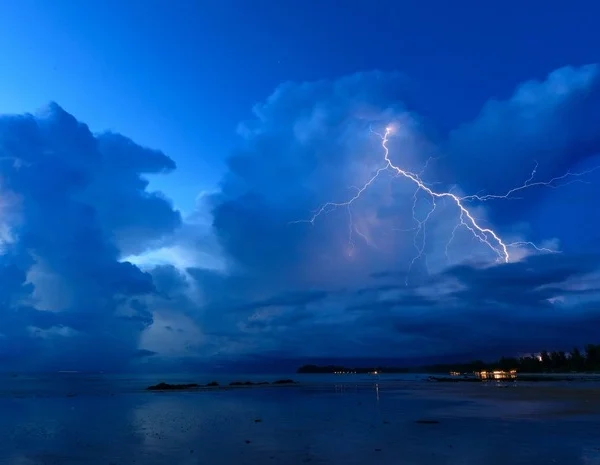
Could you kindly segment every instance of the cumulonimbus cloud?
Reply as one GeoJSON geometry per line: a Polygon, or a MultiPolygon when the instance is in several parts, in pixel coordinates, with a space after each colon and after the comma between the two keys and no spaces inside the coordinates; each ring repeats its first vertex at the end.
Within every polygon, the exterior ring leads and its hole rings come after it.
{"type": "Polygon", "coordinates": [[[175,166],[173,161],[160,152],[140,147],[127,138],[114,134],[92,134],[88,128],[54,103],[35,115],[5,115],[0,118],[0,198],[7,199],[2,208],[2,222],[11,239],[4,241],[0,264],[6,276],[1,285],[7,294],[0,302],[0,355],[7,365],[68,369],[112,367],[136,353],[139,333],[152,322],[152,314],[138,298],[155,292],[152,277],[129,263],[119,261],[122,254],[148,246],[180,225],[180,215],[164,197],[146,191],[147,183],[140,175],[172,170],[175,166]]]}
{"type": "MultiPolygon", "coordinates": [[[[239,147],[231,155],[219,190],[202,197],[198,213],[184,222],[164,195],[148,192],[143,173],[169,172],[176,165],[162,152],[144,148],[118,134],[95,134],[55,104],[39,115],[3,116],[0,121],[0,358],[4,361],[63,369],[74,367],[114,367],[127,360],[152,366],[183,361],[239,359],[245,356],[277,357],[362,356],[434,357],[437,352],[459,355],[535,349],[556,340],[568,345],[582,342],[598,319],[598,261],[572,246],[581,231],[564,228],[559,236],[550,232],[547,210],[559,218],[562,212],[548,203],[548,196],[568,195],[570,186],[510,201],[510,209],[528,211],[528,215],[500,215],[502,203],[485,203],[472,209],[479,220],[511,238],[560,243],[562,254],[519,256],[515,264],[493,264],[494,256],[465,230],[455,234],[457,208],[441,202],[428,224],[423,256],[409,269],[415,251],[415,219],[430,210],[427,197],[414,202],[415,186],[386,173],[351,209],[351,220],[347,208],[335,209],[311,224],[303,223],[322,203],[344,201],[383,164],[381,141],[371,132],[395,121],[400,129],[390,145],[392,159],[441,189],[501,191],[528,178],[535,159],[541,174],[554,175],[553,169],[574,169],[598,152],[596,103],[599,80],[596,66],[556,70],[544,82],[523,84],[509,100],[488,103],[475,121],[465,123],[445,138],[433,140],[415,109],[404,105],[404,78],[396,73],[362,73],[332,81],[281,85],[239,128],[239,147]],[[123,260],[125,256],[140,257],[150,250],[142,267],[123,260]],[[564,337],[566,326],[577,329],[576,337],[564,337]],[[210,256],[210,265],[200,266],[210,256]]],[[[579,212],[592,205],[590,197],[581,196],[579,212]]],[[[579,182],[577,189],[595,188],[579,182]]],[[[572,212],[573,202],[561,206],[572,212]]]]}

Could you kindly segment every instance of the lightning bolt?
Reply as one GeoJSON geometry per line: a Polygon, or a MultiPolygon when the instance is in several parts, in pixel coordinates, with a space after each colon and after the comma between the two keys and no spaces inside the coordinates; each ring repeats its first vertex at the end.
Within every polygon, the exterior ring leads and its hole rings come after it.
{"type": "Polygon", "coordinates": [[[536,161],[535,165],[529,178],[521,185],[510,190],[503,194],[492,194],[482,195],[478,194],[465,196],[461,197],[461,200],[466,201],[474,200],[483,202],[483,201],[503,199],[514,199],[518,198],[513,196],[514,193],[533,187],[540,187],[555,188],[562,187],[574,183],[587,183],[580,179],[573,179],[565,183],[557,185],[557,182],[573,177],[577,177],[578,178],[600,169],[600,166],[581,172],[574,172],[568,171],[564,174],[553,178],[548,181],[540,181],[532,182],[537,172],[538,164],[536,161]]]}
{"type": "MultiPolygon", "coordinates": [[[[410,264],[409,271],[417,260],[423,256],[426,245],[425,227],[427,223],[437,206],[436,200],[443,199],[450,201],[458,209],[459,217],[459,222],[453,230],[449,241],[446,246],[446,256],[448,252],[448,247],[454,238],[458,228],[463,227],[469,231],[475,239],[492,251],[499,261],[509,263],[511,256],[508,249],[515,247],[528,246],[540,252],[555,253],[559,251],[537,246],[533,242],[523,241],[507,243],[501,238],[500,234],[489,227],[482,226],[467,206],[472,201],[482,202],[501,199],[515,199],[514,194],[526,189],[537,187],[546,187],[555,188],[560,186],[556,183],[572,178],[577,178],[597,170],[600,166],[587,171],[574,173],[569,171],[563,175],[554,178],[548,181],[534,181],[538,167],[537,161],[528,179],[521,185],[511,189],[503,194],[479,194],[459,196],[450,191],[437,191],[424,182],[421,177],[432,158],[428,159],[424,169],[418,174],[402,168],[394,163],[390,158],[390,152],[388,146],[389,138],[395,128],[389,124],[383,134],[370,130],[380,138],[383,151],[383,165],[360,187],[354,187],[356,193],[349,199],[342,202],[327,202],[317,209],[310,219],[295,221],[291,223],[309,223],[313,225],[320,216],[342,207],[346,208],[350,217],[349,232],[349,243],[352,251],[355,245],[353,238],[354,232],[366,239],[353,225],[351,206],[369,189],[383,172],[392,172],[395,177],[403,177],[415,185],[415,191],[413,195],[413,218],[416,223],[416,227],[402,231],[415,231],[413,243],[417,253],[410,264]],[[423,193],[428,196],[431,202],[431,207],[423,219],[417,218],[416,209],[419,193],[423,193]]],[[[584,182],[578,179],[571,179],[567,182],[559,185],[563,186],[575,182],[584,182]]]]}

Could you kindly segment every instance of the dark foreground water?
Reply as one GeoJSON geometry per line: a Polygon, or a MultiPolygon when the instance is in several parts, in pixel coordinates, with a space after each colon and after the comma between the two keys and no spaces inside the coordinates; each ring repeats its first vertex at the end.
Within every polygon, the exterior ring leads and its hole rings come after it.
{"type": "MultiPolygon", "coordinates": [[[[600,385],[596,383],[553,383],[518,386],[428,383],[420,377],[294,377],[302,383],[297,386],[244,388],[183,393],[143,392],[142,387],[163,380],[155,377],[140,378],[63,375],[59,376],[3,378],[0,393],[0,463],[13,465],[64,464],[149,464],[181,465],[204,464],[387,464],[402,465],[455,464],[600,465],[600,385]]],[[[188,376],[169,379],[188,382],[206,380],[188,376]]]]}

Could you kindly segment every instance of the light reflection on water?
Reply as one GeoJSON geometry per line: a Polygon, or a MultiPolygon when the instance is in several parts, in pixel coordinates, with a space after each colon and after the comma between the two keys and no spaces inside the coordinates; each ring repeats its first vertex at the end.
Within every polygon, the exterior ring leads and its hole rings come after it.
{"type": "MultiPolygon", "coordinates": [[[[341,382],[337,378],[334,383],[306,383],[305,387],[255,388],[209,392],[181,393],[152,393],[129,389],[111,393],[99,389],[100,380],[88,381],[94,389],[80,390],[74,398],[63,395],[17,397],[6,395],[0,397],[0,463],[9,465],[96,464],[245,464],[279,463],[366,464],[491,464],[529,464],[600,465],[600,453],[597,449],[597,415],[580,418],[547,417],[534,423],[527,419],[502,415],[508,409],[494,397],[474,400],[460,393],[491,390],[482,386],[447,386],[396,379],[394,383],[385,380],[341,382]],[[439,424],[416,424],[416,420],[438,420],[439,424]]],[[[530,403],[529,415],[535,415],[535,403],[530,403]]]]}

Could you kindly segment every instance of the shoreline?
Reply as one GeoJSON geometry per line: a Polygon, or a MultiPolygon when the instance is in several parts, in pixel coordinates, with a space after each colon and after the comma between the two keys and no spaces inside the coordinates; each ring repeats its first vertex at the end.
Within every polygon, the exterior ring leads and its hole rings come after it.
{"type": "Polygon", "coordinates": [[[146,375],[141,378],[125,377],[69,375],[49,376],[23,379],[15,378],[8,378],[0,382],[0,397],[17,397],[21,398],[40,397],[64,397],[90,395],[94,396],[128,394],[147,392],[201,392],[240,391],[249,390],[256,391],[261,387],[295,387],[308,391],[321,392],[366,391],[376,389],[386,392],[422,391],[427,392],[471,392],[479,390],[483,392],[497,388],[507,388],[530,392],[528,386],[542,394],[552,386],[552,390],[549,395],[554,395],[556,389],[564,389],[579,391],[584,388],[597,388],[600,392],[600,375],[569,375],[567,380],[557,380],[564,375],[546,375],[539,381],[529,381],[522,378],[515,380],[485,380],[481,382],[438,382],[428,381],[427,375],[379,375],[375,376],[349,375],[298,375],[290,384],[272,384],[277,380],[276,376],[263,376],[248,375],[251,381],[236,381],[235,375],[222,375],[219,383],[215,383],[206,375],[189,373],[174,376],[154,377],[146,375]],[[156,386],[157,380],[173,385],[182,384],[184,389],[164,389],[148,390],[151,385],[156,386]]]}

